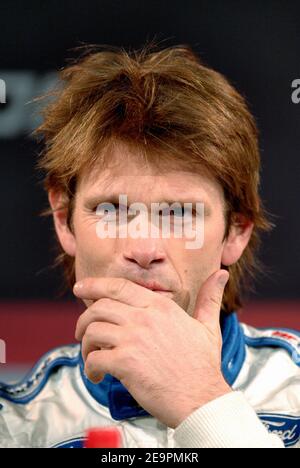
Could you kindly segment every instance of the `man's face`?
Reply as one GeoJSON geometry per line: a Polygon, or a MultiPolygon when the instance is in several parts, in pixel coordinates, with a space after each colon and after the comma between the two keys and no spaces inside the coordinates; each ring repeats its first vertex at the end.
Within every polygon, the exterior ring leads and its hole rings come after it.
{"type": "MultiPolygon", "coordinates": [[[[125,165],[123,149],[116,149],[113,157],[121,163],[116,167],[86,174],[81,179],[77,190],[73,218],[75,253],[75,264],[76,280],[88,277],[120,277],[142,283],[155,283],[170,292],[161,292],[171,298],[192,317],[198,289],[210,275],[220,268],[223,248],[223,239],[225,230],[224,203],[222,188],[217,182],[208,176],[177,170],[171,170],[167,173],[157,173],[129,156],[125,165]],[[179,239],[171,235],[167,238],[159,237],[134,238],[130,236],[123,238],[100,238],[97,232],[97,224],[100,218],[96,208],[100,203],[113,202],[120,194],[127,195],[128,206],[135,202],[144,203],[151,212],[151,203],[173,202],[188,203],[204,203],[204,241],[201,248],[187,248],[187,239],[184,235],[179,239]]],[[[128,223],[133,222],[133,217],[128,216],[128,223]]]]}

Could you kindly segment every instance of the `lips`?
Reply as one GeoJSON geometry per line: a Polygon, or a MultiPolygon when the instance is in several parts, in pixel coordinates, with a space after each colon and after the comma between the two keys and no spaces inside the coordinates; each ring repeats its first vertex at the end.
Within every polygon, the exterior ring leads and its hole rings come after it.
{"type": "Polygon", "coordinates": [[[154,281],[145,282],[138,280],[139,281],[134,281],[135,283],[140,285],[144,287],[153,291],[160,292],[168,292],[170,293],[171,291],[165,288],[161,285],[158,283],[154,281]]]}

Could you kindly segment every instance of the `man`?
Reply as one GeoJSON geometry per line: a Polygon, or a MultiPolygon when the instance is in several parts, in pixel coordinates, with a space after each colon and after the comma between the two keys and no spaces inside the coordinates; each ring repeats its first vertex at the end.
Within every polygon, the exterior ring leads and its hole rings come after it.
{"type": "Polygon", "coordinates": [[[61,72],[61,84],[45,111],[43,125],[37,130],[45,139],[45,151],[37,166],[45,172],[45,184],[54,220],[60,251],[56,262],[63,265],[68,285],[87,308],[77,322],[76,338],[81,344],[62,347],[47,354],[24,382],[16,386],[1,385],[0,440],[6,446],[60,447],[80,446],[87,428],[116,425],[121,429],[124,447],[300,447],[300,405],[299,336],[297,332],[271,329],[259,330],[238,322],[237,313],[242,304],[241,293],[244,281],[259,268],[255,255],[260,231],[270,229],[258,194],[260,162],[255,123],[244,100],[222,75],[203,65],[189,47],[173,47],[162,50],[146,49],[129,53],[112,47],[90,52],[61,72]]]}

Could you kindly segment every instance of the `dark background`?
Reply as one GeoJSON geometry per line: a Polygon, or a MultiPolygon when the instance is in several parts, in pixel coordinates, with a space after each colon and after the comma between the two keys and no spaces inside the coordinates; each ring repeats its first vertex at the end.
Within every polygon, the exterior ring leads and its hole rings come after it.
{"type": "Polygon", "coordinates": [[[54,299],[63,279],[58,272],[49,268],[53,260],[53,231],[51,219],[40,219],[39,213],[47,202],[40,183],[40,177],[34,170],[38,149],[35,142],[29,135],[34,123],[31,116],[35,106],[25,104],[30,98],[40,93],[51,80],[51,74],[66,63],[66,59],[76,55],[71,49],[83,43],[108,44],[127,47],[140,47],[148,40],[155,38],[167,46],[175,44],[190,44],[205,62],[225,75],[247,99],[260,129],[262,157],[262,197],[268,211],[272,213],[276,227],[272,233],[265,236],[261,257],[270,272],[258,282],[254,299],[299,299],[300,229],[299,211],[300,149],[300,106],[291,102],[291,82],[300,77],[300,1],[177,1],[88,0],[79,2],[67,0],[35,1],[0,0],[0,78],[6,78],[8,103],[0,105],[0,155],[1,159],[0,192],[1,208],[0,241],[1,256],[0,279],[0,299],[54,299]],[[14,124],[20,116],[19,126],[14,124]]]}

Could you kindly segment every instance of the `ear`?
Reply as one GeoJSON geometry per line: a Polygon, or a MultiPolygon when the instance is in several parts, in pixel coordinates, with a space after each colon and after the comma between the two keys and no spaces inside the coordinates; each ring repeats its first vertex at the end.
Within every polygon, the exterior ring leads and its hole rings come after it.
{"type": "Polygon", "coordinates": [[[57,236],[63,249],[67,254],[71,256],[75,256],[76,250],[76,246],[75,237],[69,227],[67,222],[68,216],[68,208],[61,208],[67,200],[66,196],[61,191],[49,190],[48,195],[48,199],[51,207],[53,211],[53,216],[54,224],[57,236]]]}
{"type": "Polygon", "coordinates": [[[224,244],[221,262],[224,266],[229,266],[237,262],[241,256],[249,241],[250,240],[254,225],[252,222],[243,215],[236,213],[234,216],[234,220],[231,226],[227,239],[225,239],[224,244]]]}

